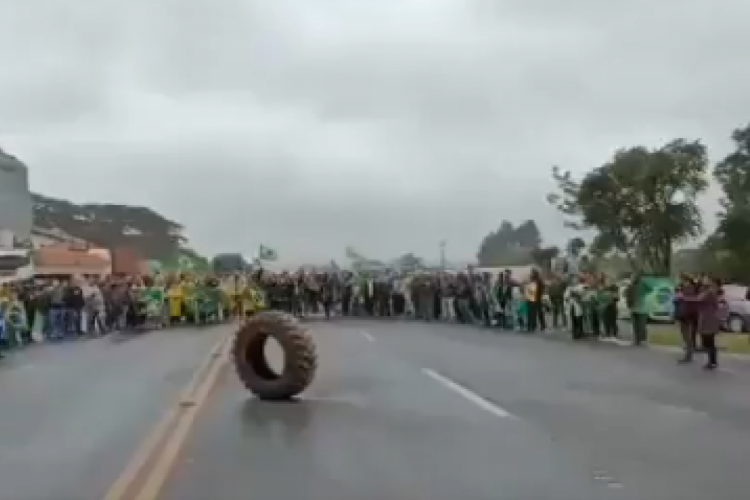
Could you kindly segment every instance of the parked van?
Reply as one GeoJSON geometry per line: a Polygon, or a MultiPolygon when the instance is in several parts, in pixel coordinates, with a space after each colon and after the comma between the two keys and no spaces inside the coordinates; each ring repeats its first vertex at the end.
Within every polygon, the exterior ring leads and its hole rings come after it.
{"type": "Polygon", "coordinates": [[[750,290],[747,286],[727,284],[722,287],[728,308],[728,315],[725,326],[725,329],[730,332],[739,333],[750,331],[750,290]]]}

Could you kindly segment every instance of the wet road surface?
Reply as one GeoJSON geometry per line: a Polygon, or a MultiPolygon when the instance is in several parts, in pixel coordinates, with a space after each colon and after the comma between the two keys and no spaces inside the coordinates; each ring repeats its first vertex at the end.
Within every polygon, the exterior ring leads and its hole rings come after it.
{"type": "Polygon", "coordinates": [[[175,329],[131,337],[116,336],[49,345],[39,345],[11,354],[0,362],[0,498],[11,500],[101,500],[109,486],[118,476],[136,447],[190,378],[215,343],[231,330],[227,326],[208,329],[175,329]]]}
{"type": "Polygon", "coordinates": [[[750,366],[745,362],[730,362],[718,373],[704,373],[699,366],[679,366],[666,354],[599,344],[574,344],[534,337],[435,324],[340,320],[330,323],[310,323],[319,347],[320,373],[313,386],[298,404],[260,403],[242,389],[231,372],[225,372],[195,424],[161,497],[170,500],[345,500],[421,499],[438,500],[542,500],[634,499],[640,500],[749,499],[748,472],[750,457],[750,366]]]}

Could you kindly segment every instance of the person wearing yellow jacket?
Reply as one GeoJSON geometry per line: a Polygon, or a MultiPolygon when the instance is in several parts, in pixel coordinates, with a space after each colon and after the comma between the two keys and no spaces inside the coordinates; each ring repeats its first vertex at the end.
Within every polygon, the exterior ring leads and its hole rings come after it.
{"type": "Polygon", "coordinates": [[[242,313],[244,317],[254,314],[267,308],[267,304],[265,295],[261,288],[254,283],[250,282],[244,287],[242,297],[242,313]]]}
{"type": "Polygon", "coordinates": [[[222,278],[221,285],[223,304],[225,315],[227,318],[240,315],[241,307],[241,291],[238,280],[239,276],[235,275],[222,278]]]}
{"type": "Polygon", "coordinates": [[[27,328],[25,310],[22,302],[19,301],[17,295],[14,290],[6,287],[0,298],[0,315],[2,315],[2,326],[0,326],[0,336],[4,342],[5,347],[12,348],[22,344],[22,340],[27,328]]]}
{"type": "Polygon", "coordinates": [[[167,297],[169,316],[169,320],[171,324],[176,324],[181,322],[184,315],[184,291],[182,282],[176,281],[171,283],[167,290],[167,297]]]}

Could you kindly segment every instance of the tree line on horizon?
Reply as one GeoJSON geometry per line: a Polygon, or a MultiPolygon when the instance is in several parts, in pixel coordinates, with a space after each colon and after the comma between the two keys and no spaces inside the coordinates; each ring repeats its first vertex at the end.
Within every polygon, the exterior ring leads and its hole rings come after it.
{"type": "MultiPolygon", "coordinates": [[[[750,124],[731,133],[734,149],[716,164],[711,164],[706,146],[699,140],[675,139],[658,148],[636,146],[618,149],[609,160],[578,178],[569,171],[556,166],[552,168],[552,177],[558,189],[547,196],[547,201],[564,215],[566,227],[595,235],[587,242],[578,236],[570,240],[566,246],[580,252],[585,247],[592,263],[617,262],[620,271],[667,275],[679,272],[706,272],[731,281],[750,284],[750,124]],[[703,216],[696,200],[707,190],[712,178],[722,190],[722,196],[717,228],[697,247],[684,249],[705,234],[703,216]]],[[[515,226],[504,220],[498,229],[488,234],[481,243],[477,255],[480,265],[493,266],[528,264],[547,265],[563,251],[555,246],[545,247],[536,224],[530,220],[515,226]]]]}

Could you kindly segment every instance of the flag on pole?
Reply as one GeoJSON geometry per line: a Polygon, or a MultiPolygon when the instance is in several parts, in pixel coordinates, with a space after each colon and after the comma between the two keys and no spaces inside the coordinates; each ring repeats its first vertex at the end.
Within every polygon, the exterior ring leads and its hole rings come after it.
{"type": "Polygon", "coordinates": [[[277,252],[273,249],[264,245],[260,245],[258,253],[258,260],[265,261],[275,261],[279,258],[277,252]]]}
{"type": "Polygon", "coordinates": [[[163,272],[205,272],[210,268],[210,264],[208,260],[194,252],[187,249],[182,249],[169,258],[156,262],[149,262],[149,268],[154,271],[163,272]]]}

